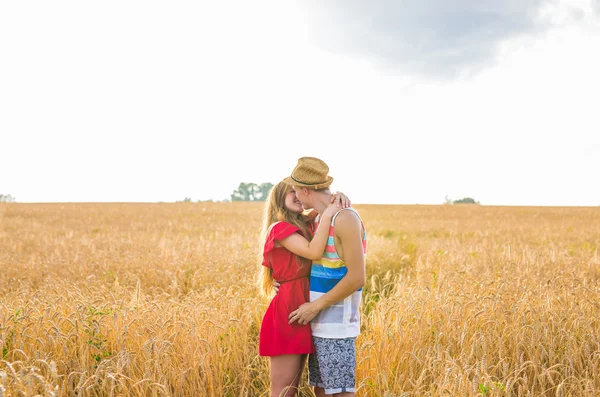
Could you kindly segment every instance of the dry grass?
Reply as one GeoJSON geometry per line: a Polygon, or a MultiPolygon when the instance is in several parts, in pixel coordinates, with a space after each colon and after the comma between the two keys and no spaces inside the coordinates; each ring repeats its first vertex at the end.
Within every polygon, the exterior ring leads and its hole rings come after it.
{"type": "MultiPolygon", "coordinates": [[[[180,203],[176,204],[5,204],[0,210],[0,396],[36,395],[49,396],[268,396],[268,361],[256,355],[258,329],[267,301],[259,297],[253,283],[256,267],[253,260],[262,204],[242,203],[180,203]]],[[[600,396],[600,208],[540,208],[456,206],[358,206],[369,231],[368,282],[363,295],[363,332],[357,340],[359,396],[600,396]]],[[[304,381],[300,395],[312,395],[304,381]]]]}

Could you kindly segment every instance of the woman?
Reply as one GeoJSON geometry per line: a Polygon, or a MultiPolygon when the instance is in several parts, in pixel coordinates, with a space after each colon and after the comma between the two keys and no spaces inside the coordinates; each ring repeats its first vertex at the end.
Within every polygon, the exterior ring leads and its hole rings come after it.
{"type": "MultiPolygon", "coordinates": [[[[264,243],[260,257],[261,269],[259,280],[260,287],[265,295],[272,295],[274,279],[280,284],[279,291],[272,300],[263,318],[259,341],[259,355],[271,357],[271,396],[295,396],[307,355],[314,352],[310,324],[301,325],[297,323],[288,324],[288,315],[309,300],[309,280],[311,261],[320,259],[327,242],[329,231],[327,227],[320,228],[314,233],[312,220],[316,215],[316,211],[306,214],[291,187],[282,181],[277,184],[270,190],[265,206],[261,238],[264,243]]],[[[345,196],[339,195],[344,199],[334,196],[330,205],[322,215],[320,223],[329,225],[331,218],[339,209],[338,205],[349,206],[345,196]]]]}

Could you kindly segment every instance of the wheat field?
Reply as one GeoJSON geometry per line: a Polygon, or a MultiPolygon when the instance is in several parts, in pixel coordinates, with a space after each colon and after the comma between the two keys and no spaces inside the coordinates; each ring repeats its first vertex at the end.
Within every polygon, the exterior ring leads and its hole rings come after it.
{"type": "MultiPolygon", "coordinates": [[[[260,296],[255,285],[257,238],[262,210],[261,203],[137,203],[25,204],[9,203],[0,208],[0,396],[269,396],[269,361],[257,355],[257,335],[268,300],[260,296]]],[[[600,396],[600,208],[516,207],[493,207],[473,205],[407,206],[357,205],[368,232],[367,279],[363,294],[362,332],[357,341],[357,396],[600,396]]],[[[299,395],[312,396],[305,371],[299,395]]]]}

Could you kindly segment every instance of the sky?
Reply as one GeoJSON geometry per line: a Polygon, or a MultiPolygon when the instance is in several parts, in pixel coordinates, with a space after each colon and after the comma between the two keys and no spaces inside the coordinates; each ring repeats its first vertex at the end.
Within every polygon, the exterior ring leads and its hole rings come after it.
{"type": "Polygon", "coordinates": [[[600,0],[435,0],[175,1],[0,1],[0,193],[13,195],[18,202],[144,202],[227,199],[240,182],[274,183],[289,175],[301,156],[319,157],[329,165],[333,191],[342,190],[357,204],[441,204],[445,198],[472,197],[486,205],[600,206],[600,72],[600,0]]]}

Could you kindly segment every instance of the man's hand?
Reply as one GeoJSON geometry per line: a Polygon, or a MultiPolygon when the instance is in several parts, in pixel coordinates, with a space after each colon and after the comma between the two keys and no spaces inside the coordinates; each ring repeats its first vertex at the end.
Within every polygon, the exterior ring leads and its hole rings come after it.
{"type": "Polygon", "coordinates": [[[289,325],[297,321],[300,325],[304,325],[309,323],[319,312],[319,310],[316,305],[312,302],[308,303],[303,303],[298,309],[289,314],[289,325]]]}
{"type": "Polygon", "coordinates": [[[273,282],[275,293],[276,294],[277,294],[281,285],[280,283],[275,280],[273,282]]]}

